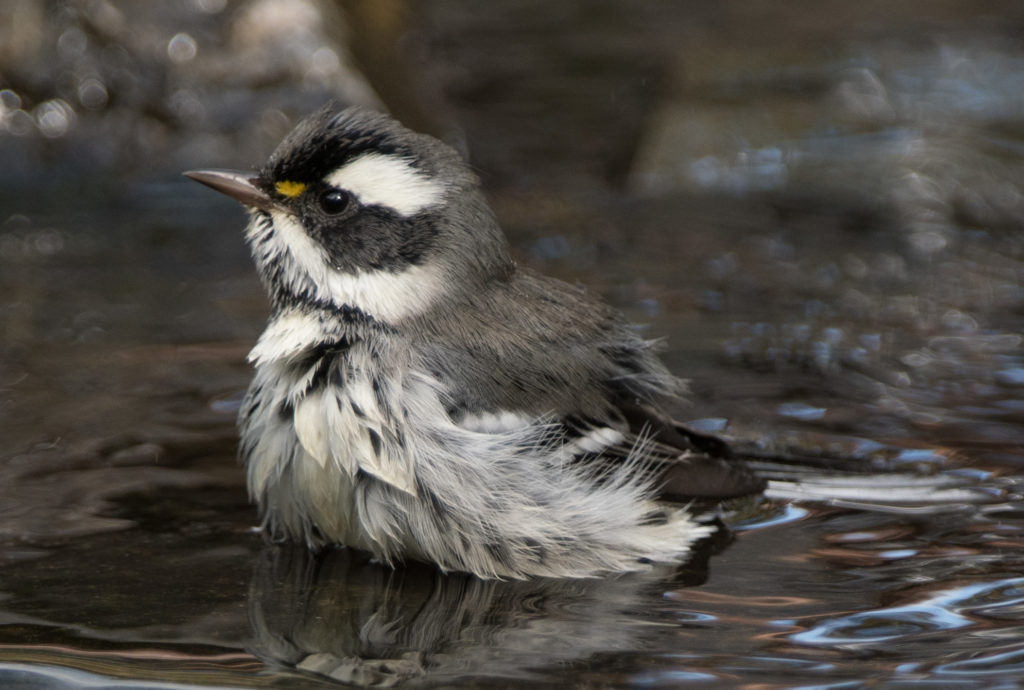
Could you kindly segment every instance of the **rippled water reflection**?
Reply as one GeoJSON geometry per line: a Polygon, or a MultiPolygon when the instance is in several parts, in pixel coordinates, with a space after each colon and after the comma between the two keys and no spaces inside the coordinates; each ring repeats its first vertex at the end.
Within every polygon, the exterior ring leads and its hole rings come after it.
{"type": "MultiPolygon", "coordinates": [[[[394,106],[462,132],[522,263],[590,286],[666,342],[671,368],[693,381],[693,426],[730,437],[771,481],[766,497],[723,506],[724,531],[681,570],[593,581],[482,582],[416,565],[392,571],[343,550],[315,559],[301,549],[263,543],[234,456],[233,418],[250,372],[244,360],[267,310],[240,238],[242,213],[178,181],[179,160],[246,166],[266,153],[245,151],[239,140],[263,146],[286,125],[288,79],[258,87],[268,57],[246,31],[273,32],[274,7],[317,11],[305,0],[245,3],[245,12],[205,0],[165,10],[188,15],[188,25],[158,24],[166,50],[147,73],[129,59],[139,42],[112,56],[66,27],[54,36],[57,66],[100,64],[97,74],[75,71],[52,84],[72,91],[29,102],[45,80],[0,86],[0,146],[26,157],[6,171],[33,173],[0,191],[0,681],[6,687],[329,687],[337,684],[663,686],[723,684],[774,687],[1011,687],[1024,672],[1024,236],[1021,231],[1020,51],[1011,31],[1023,18],[1016,3],[994,3],[988,16],[947,5],[847,6],[833,12],[723,4],[493,2],[488,13],[470,12],[460,0],[425,3],[404,43],[448,93],[445,105],[394,106]],[[213,47],[216,18],[243,17],[239,51],[264,67],[241,75],[238,90],[202,87],[200,66],[231,62],[231,41],[213,47]],[[147,162],[106,170],[87,182],[69,175],[109,147],[142,137],[149,150],[174,149],[147,162]],[[134,93],[151,124],[103,139],[134,100],[114,98],[114,75],[146,88],[134,93]],[[56,175],[44,174],[55,152],[75,158],[56,175]]],[[[317,28],[315,50],[297,47],[282,70],[315,76],[294,102],[310,102],[349,67],[317,28]]],[[[382,92],[410,96],[409,74],[389,63],[382,92]]],[[[381,29],[353,10],[359,37],[381,29]]],[[[154,19],[136,8],[133,23],[154,19]]]]}

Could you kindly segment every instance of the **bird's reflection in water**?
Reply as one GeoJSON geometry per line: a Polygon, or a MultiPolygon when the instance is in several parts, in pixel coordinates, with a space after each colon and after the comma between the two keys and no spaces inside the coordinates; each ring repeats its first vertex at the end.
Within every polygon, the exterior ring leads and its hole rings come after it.
{"type": "MultiPolygon", "coordinates": [[[[342,548],[314,555],[300,546],[268,546],[258,559],[250,594],[250,619],[254,634],[253,651],[270,665],[281,665],[347,684],[381,687],[418,679],[434,682],[469,676],[492,679],[529,677],[530,671],[587,658],[593,654],[643,649],[649,636],[663,629],[657,614],[665,590],[704,582],[710,545],[683,570],[649,572],[604,579],[569,580],[485,581],[466,575],[441,573],[431,566],[411,563],[396,569],[377,564],[361,553],[342,548]]],[[[675,627],[669,619],[661,618],[662,624],[675,627]]]]}

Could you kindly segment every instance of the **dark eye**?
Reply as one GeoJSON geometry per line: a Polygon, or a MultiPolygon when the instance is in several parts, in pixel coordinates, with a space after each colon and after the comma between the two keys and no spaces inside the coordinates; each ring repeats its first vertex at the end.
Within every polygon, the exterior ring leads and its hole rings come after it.
{"type": "Polygon", "coordinates": [[[330,189],[320,194],[319,203],[323,211],[329,214],[338,214],[348,209],[351,204],[351,195],[341,190],[335,189],[330,189]]]}

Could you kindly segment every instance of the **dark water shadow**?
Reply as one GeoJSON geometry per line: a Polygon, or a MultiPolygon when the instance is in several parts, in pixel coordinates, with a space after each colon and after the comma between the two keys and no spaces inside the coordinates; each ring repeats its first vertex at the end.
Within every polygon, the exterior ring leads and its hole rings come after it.
{"type": "Polygon", "coordinates": [[[316,554],[297,546],[270,546],[258,556],[250,591],[249,614],[254,636],[251,652],[267,663],[348,684],[386,688],[399,683],[445,683],[471,678],[475,683],[562,678],[571,665],[603,654],[636,652],[650,646],[655,636],[679,624],[658,619],[657,611],[666,589],[701,583],[706,577],[706,558],[675,572],[657,571],[605,579],[568,580],[486,581],[467,575],[442,573],[432,566],[411,563],[395,570],[371,561],[367,555],[344,548],[316,554]]]}

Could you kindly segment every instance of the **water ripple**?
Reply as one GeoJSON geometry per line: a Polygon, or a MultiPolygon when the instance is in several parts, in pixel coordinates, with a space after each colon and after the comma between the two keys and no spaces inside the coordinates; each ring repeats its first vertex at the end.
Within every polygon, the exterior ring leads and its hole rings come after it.
{"type": "Polygon", "coordinates": [[[968,675],[972,677],[991,675],[1013,674],[1018,678],[1024,675],[1024,648],[1017,648],[1006,651],[959,660],[936,666],[934,670],[937,674],[959,676],[968,675]]]}
{"type": "Polygon", "coordinates": [[[791,639],[799,644],[832,646],[855,645],[883,642],[942,631],[956,630],[977,625],[971,614],[1000,618],[1007,613],[1021,617],[1020,607],[1024,602],[1024,578],[1012,578],[993,582],[977,583],[939,591],[917,603],[871,610],[826,620],[812,628],[792,635],[791,639]]]}

